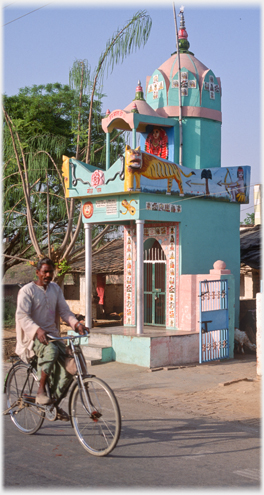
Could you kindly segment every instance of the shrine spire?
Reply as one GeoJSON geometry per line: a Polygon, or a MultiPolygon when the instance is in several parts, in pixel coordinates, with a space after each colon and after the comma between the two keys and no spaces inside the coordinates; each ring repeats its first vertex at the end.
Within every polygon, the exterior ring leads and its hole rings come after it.
{"type": "Polygon", "coordinates": [[[183,5],[180,9],[180,14],[179,12],[180,20],[180,26],[178,34],[179,44],[179,51],[181,52],[185,52],[189,50],[190,44],[188,40],[188,34],[185,27],[184,10],[184,9],[183,5]]]}
{"type": "Polygon", "coordinates": [[[141,85],[141,81],[139,80],[138,79],[138,84],[136,88],[136,92],[135,96],[134,101],[137,100],[141,100],[145,101],[143,91],[143,89],[141,85]]]}

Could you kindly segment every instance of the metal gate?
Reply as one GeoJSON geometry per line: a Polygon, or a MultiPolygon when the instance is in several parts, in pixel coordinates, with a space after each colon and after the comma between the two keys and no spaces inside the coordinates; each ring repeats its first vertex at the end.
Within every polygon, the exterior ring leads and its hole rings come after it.
{"type": "Polygon", "coordinates": [[[200,301],[200,331],[199,354],[199,363],[222,359],[229,357],[229,337],[228,296],[228,284],[226,280],[205,281],[200,282],[200,289],[199,293],[200,301]]]}
{"type": "Polygon", "coordinates": [[[158,247],[149,249],[144,251],[144,324],[149,325],[158,325],[165,326],[165,311],[166,303],[165,305],[166,295],[166,260],[164,252],[160,246],[158,247]]]}

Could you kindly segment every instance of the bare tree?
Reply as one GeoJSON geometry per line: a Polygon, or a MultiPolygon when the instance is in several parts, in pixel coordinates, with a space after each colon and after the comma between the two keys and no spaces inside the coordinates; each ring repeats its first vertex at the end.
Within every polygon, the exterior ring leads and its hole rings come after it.
{"type": "MultiPolygon", "coordinates": [[[[83,258],[84,251],[84,245],[77,241],[82,227],[82,214],[79,201],[77,205],[74,199],[65,199],[65,186],[63,178],[54,156],[45,149],[40,149],[30,156],[33,164],[32,170],[37,169],[43,157],[46,161],[44,167],[44,178],[30,181],[29,174],[29,162],[27,145],[21,141],[18,127],[20,123],[14,123],[3,106],[4,121],[9,131],[10,142],[17,169],[12,173],[18,177],[18,182],[11,185],[9,192],[19,183],[22,188],[23,194],[5,214],[5,226],[12,216],[16,223],[10,241],[4,250],[4,271],[14,265],[30,258],[32,264],[36,263],[41,257],[48,255],[56,264],[55,281],[61,286],[65,275],[70,269],[71,264],[83,258]],[[41,219],[37,219],[37,209],[35,198],[46,197],[46,201],[39,201],[42,211],[45,203],[45,218],[46,232],[37,235],[37,230],[41,223],[41,219]],[[59,202],[64,204],[64,215],[60,215],[60,211],[54,213],[54,209],[51,205],[51,200],[56,196],[59,202]],[[27,233],[27,241],[21,250],[21,237],[25,238],[25,232],[19,229],[21,216],[26,219],[27,233]],[[55,171],[59,185],[55,193],[53,185],[55,171]],[[53,242],[59,230],[59,243],[53,242]],[[54,174],[48,173],[48,166],[52,166],[54,174]],[[22,202],[25,207],[21,208],[22,202]]],[[[152,21],[145,11],[137,13],[124,27],[112,36],[99,60],[92,84],[89,65],[86,60],[76,61],[70,73],[70,83],[75,92],[78,103],[74,105],[77,112],[73,118],[75,125],[73,131],[75,142],[75,157],[79,160],[82,153],[86,151],[86,163],[90,162],[92,144],[91,140],[92,132],[92,123],[95,112],[95,95],[102,97],[97,91],[98,82],[102,83],[104,72],[109,69],[113,70],[115,64],[123,61],[125,57],[135,49],[145,44],[149,36],[152,21]],[[85,92],[89,97],[89,107],[88,130],[83,121],[83,96],[85,92]],[[81,153],[81,146],[87,138],[87,145],[81,153]]],[[[92,246],[95,250],[111,228],[109,225],[103,227],[94,238],[92,246]]]]}

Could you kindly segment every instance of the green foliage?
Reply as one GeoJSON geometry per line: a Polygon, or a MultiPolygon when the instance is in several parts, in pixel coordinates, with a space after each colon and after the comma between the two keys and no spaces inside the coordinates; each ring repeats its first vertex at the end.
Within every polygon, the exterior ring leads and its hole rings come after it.
{"type": "Polygon", "coordinates": [[[7,326],[14,326],[15,324],[15,319],[16,305],[14,302],[13,298],[11,296],[7,296],[4,298],[3,305],[3,315],[4,325],[7,326]]]}
{"type": "MultiPolygon", "coordinates": [[[[3,96],[3,104],[7,112],[10,116],[19,134],[22,146],[25,151],[35,151],[41,149],[48,151],[53,150],[50,146],[50,140],[55,137],[52,143],[54,146],[54,155],[59,158],[61,152],[71,151],[71,121],[70,117],[72,102],[74,91],[70,89],[69,85],[63,85],[58,83],[21,88],[17,96],[3,96]]],[[[4,136],[6,140],[5,131],[4,136]]]]}
{"type": "MultiPolygon", "coordinates": [[[[64,184],[61,174],[62,155],[75,156],[80,160],[105,169],[105,135],[101,127],[103,94],[101,88],[105,72],[112,71],[116,63],[122,63],[125,57],[147,42],[151,27],[151,20],[144,10],[136,13],[121,30],[117,31],[107,43],[106,47],[99,60],[93,76],[87,60],[75,60],[69,75],[69,86],[57,83],[21,88],[16,96],[3,95],[3,156],[4,160],[3,183],[3,238],[7,240],[4,254],[30,259],[50,253],[53,260],[58,263],[59,274],[63,275],[70,269],[69,260],[74,252],[80,253],[83,229],[78,221],[80,217],[80,202],[65,199],[64,184]],[[78,240],[79,228],[81,233],[78,240]]],[[[124,138],[118,131],[113,130],[110,137],[110,164],[114,162],[124,151],[124,138]]],[[[5,257],[4,267],[21,262],[18,258],[9,264],[5,257]]]]}
{"type": "Polygon", "coordinates": [[[250,213],[247,213],[247,217],[245,218],[243,222],[240,222],[241,225],[248,225],[246,226],[254,225],[255,223],[255,215],[254,213],[248,214],[250,213]]]}
{"type": "Polygon", "coordinates": [[[152,25],[152,21],[149,15],[144,11],[138,11],[131,20],[128,21],[124,28],[118,28],[107,43],[104,51],[100,56],[96,70],[96,74],[100,73],[100,80],[102,80],[105,70],[107,74],[112,72],[116,64],[123,62],[128,55],[140,47],[145,45],[148,39],[152,25]]]}
{"type": "Polygon", "coordinates": [[[55,264],[56,267],[60,274],[60,275],[65,274],[71,269],[69,268],[71,268],[66,259],[62,259],[60,262],[55,264]]]}
{"type": "MultiPolygon", "coordinates": [[[[74,64],[75,72],[70,72],[71,87],[57,83],[23,88],[17,96],[4,96],[3,101],[5,109],[11,118],[13,125],[19,136],[20,143],[15,134],[15,145],[20,153],[20,144],[25,154],[28,181],[31,186],[31,194],[30,199],[35,231],[42,250],[47,249],[47,200],[49,192],[49,199],[51,234],[52,243],[60,245],[65,234],[68,219],[63,189],[58,172],[51,159],[58,163],[59,170],[61,169],[62,155],[74,156],[76,151],[79,90],[77,69],[81,64],[80,60],[74,64]],[[76,88],[73,87],[73,73],[76,77],[76,88]]],[[[4,124],[3,148],[4,166],[3,208],[4,214],[4,238],[12,238],[18,234],[15,255],[30,244],[30,240],[27,225],[27,213],[24,192],[22,186],[10,133],[8,126],[4,124]]],[[[101,119],[101,102],[98,98],[94,103],[94,123],[92,131],[93,143],[92,164],[105,169],[105,135],[98,123],[101,119]],[[101,148],[101,153],[95,151],[101,148]]],[[[89,109],[89,96],[84,94],[82,100],[82,106],[80,112],[81,123],[80,132],[80,147],[85,150],[87,138],[87,124],[89,109]]],[[[119,137],[112,144],[111,156],[113,160],[124,150],[124,141],[119,137]]],[[[74,225],[78,220],[79,210],[75,208],[74,217],[74,225]]],[[[84,83],[89,85],[89,70],[84,83]]],[[[22,165],[22,155],[19,153],[20,161],[22,165]]]]}
{"type": "MultiPolygon", "coordinates": [[[[89,95],[84,93],[82,97],[82,106],[79,110],[79,99],[78,74],[75,66],[82,63],[77,60],[70,73],[71,86],[58,83],[28,87],[20,89],[18,95],[12,96],[3,95],[3,104],[6,111],[11,118],[14,126],[19,135],[22,146],[30,166],[34,163],[35,175],[32,179],[36,179],[40,170],[45,170],[48,159],[43,155],[36,157],[35,153],[40,150],[49,152],[53,159],[61,162],[62,155],[75,156],[78,131],[78,113],[81,112],[80,138],[81,147],[86,147],[88,122],[90,103],[89,95]],[[76,75],[76,86],[74,89],[73,76],[76,75]]],[[[99,148],[105,144],[105,135],[100,126],[101,118],[102,95],[97,93],[93,108],[93,117],[94,123],[92,131],[93,141],[99,148]]],[[[17,171],[12,142],[8,128],[4,124],[3,135],[4,150],[3,155],[6,166],[11,173],[17,171]]],[[[85,79],[85,83],[90,87],[89,72],[85,79]]],[[[97,164],[96,157],[93,165],[97,164]]]]}

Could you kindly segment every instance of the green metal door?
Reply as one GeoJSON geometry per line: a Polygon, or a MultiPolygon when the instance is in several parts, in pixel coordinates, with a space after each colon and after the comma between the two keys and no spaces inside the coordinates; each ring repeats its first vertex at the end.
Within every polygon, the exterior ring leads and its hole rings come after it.
{"type": "Polygon", "coordinates": [[[166,261],[164,253],[159,244],[156,248],[152,248],[144,252],[144,324],[149,325],[158,325],[165,326],[166,310],[165,312],[166,304],[165,305],[166,297],[166,261]]]}

